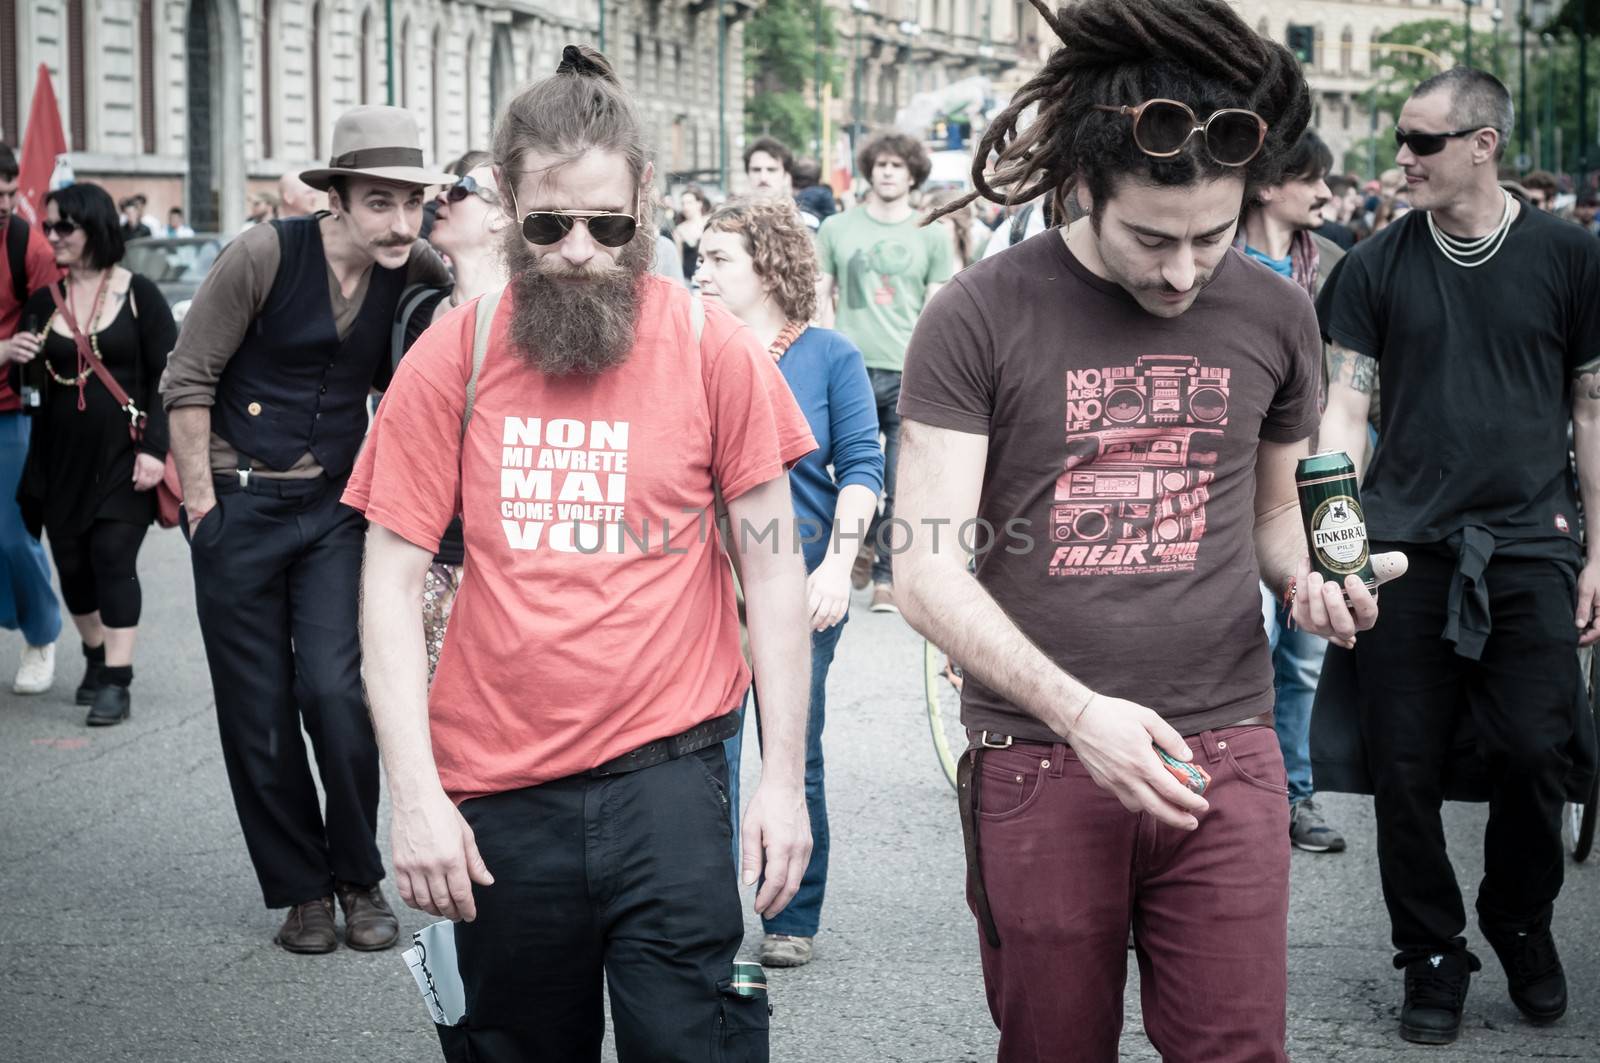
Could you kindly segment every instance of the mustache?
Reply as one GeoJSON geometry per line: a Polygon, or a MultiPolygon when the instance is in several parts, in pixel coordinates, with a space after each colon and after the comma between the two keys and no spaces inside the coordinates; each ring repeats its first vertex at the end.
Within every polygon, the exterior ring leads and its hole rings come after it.
{"type": "Polygon", "coordinates": [[[391,238],[374,242],[372,246],[379,248],[402,248],[411,246],[415,241],[416,237],[409,237],[404,239],[391,238]]]}

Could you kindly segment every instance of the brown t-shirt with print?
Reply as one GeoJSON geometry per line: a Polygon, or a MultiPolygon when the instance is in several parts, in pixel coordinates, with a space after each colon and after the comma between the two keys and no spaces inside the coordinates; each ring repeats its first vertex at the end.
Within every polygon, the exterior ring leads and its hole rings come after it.
{"type": "MultiPolygon", "coordinates": [[[[1307,438],[1316,426],[1321,343],[1312,302],[1291,282],[1230,249],[1191,309],[1173,320],[1151,316],[1120,286],[1090,274],[1053,229],[957,274],[922,314],[908,352],[898,410],[905,419],[988,437],[988,458],[979,506],[980,525],[962,538],[981,549],[991,528],[995,545],[978,557],[976,578],[1026,636],[1057,664],[1098,693],[1146,704],[1187,735],[1271,711],[1274,689],[1262,618],[1253,530],[1257,441],[1292,443],[1307,438]]],[[[1045,724],[970,676],[962,692],[965,725],[1038,741],[1056,740],[1045,724]]]]}

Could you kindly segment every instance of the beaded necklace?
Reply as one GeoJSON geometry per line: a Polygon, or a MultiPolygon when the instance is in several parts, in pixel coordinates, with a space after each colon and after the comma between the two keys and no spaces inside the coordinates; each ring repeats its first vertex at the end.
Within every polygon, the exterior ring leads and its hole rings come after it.
{"type": "MultiPolygon", "coordinates": [[[[62,377],[46,362],[51,377],[60,385],[77,388],[79,393],[77,407],[80,412],[86,409],[84,391],[88,378],[95,372],[80,348],[75,348],[78,356],[78,374],[74,377],[62,377]]],[[[98,324],[112,270],[107,269],[104,273],[95,295],[89,320],[91,328],[98,324]]],[[[81,331],[77,323],[77,315],[72,309],[73,294],[69,282],[63,280],[63,290],[66,297],[67,323],[74,332],[81,331]]],[[[102,360],[98,344],[98,332],[92,331],[87,334],[94,358],[102,360]]],[[[51,314],[45,325],[41,338],[49,335],[56,317],[60,315],[60,309],[51,314]]]]}

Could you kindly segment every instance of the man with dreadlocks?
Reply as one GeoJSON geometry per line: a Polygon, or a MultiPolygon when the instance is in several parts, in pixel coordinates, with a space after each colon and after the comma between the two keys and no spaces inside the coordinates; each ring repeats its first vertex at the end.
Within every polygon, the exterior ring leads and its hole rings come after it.
{"type": "MultiPolygon", "coordinates": [[[[1130,925],[1139,959],[1146,1032],[1165,1061],[1284,1060],[1289,852],[1285,770],[1271,723],[1273,689],[1257,577],[1288,603],[1293,624],[1345,646],[1377,620],[1377,601],[1357,579],[1340,586],[1309,572],[1293,476],[1317,422],[1321,343],[1310,299],[1230,246],[1250,189],[1277,181],[1310,116],[1309,92],[1290,52],[1254,34],[1223,0],[1087,0],[1052,14],[1033,1],[1065,43],[991,127],[975,157],[997,156],[992,176],[975,166],[976,188],[991,199],[1073,198],[1086,216],[983,261],[957,276],[921,317],[908,355],[902,393],[901,518],[911,526],[898,564],[906,620],[966,666],[962,719],[975,740],[960,767],[969,899],[980,926],[983,970],[1003,1060],[1115,1060],[1118,1052],[1130,925]],[[1210,778],[1202,796],[1177,781],[1179,774],[1210,778]],[[1038,119],[1019,129],[1021,110],[1039,101],[1038,119]],[[1008,548],[986,550],[1003,527],[1008,548]]],[[[1404,558],[1385,555],[1374,566],[1392,574],[1404,558]]]]}

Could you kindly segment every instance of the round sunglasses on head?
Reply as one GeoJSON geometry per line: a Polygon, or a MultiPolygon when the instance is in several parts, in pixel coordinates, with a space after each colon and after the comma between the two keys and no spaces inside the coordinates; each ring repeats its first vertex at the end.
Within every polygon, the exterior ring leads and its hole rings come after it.
{"type": "Polygon", "coordinates": [[[1443,150],[1449,140],[1472,135],[1486,127],[1479,126],[1467,129],[1438,133],[1407,132],[1397,127],[1395,131],[1395,141],[1398,148],[1409,147],[1413,154],[1420,157],[1434,155],[1443,150]]]}
{"type": "Polygon", "coordinates": [[[523,236],[529,242],[536,245],[559,244],[580,220],[587,226],[590,235],[597,243],[612,248],[621,247],[629,243],[636,234],[638,222],[633,215],[606,211],[567,210],[563,211],[532,211],[523,216],[521,224],[523,236]]]}
{"type": "Polygon", "coordinates": [[[1135,106],[1096,105],[1095,109],[1132,117],[1134,143],[1147,155],[1158,159],[1177,156],[1196,133],[1201,134],[1208,154],[1219,165],[1233,167],[1246,165],[1260,153],[1269,125],[1255,112],[1238,108],[1215,110],[1203,124],[1188,105],[1168,99],[1152,99],[1135,106]]]}
{"type": "Polygon", "coordinates": [[[471,176],[464,176],[455,183],[442,190],[436,198],[442,200],[448,204],[456,204],[461,202],[469,195],[475,195],[492,205],[499,205],[499,196],[495,190],[481,185],[471,176]]]}

